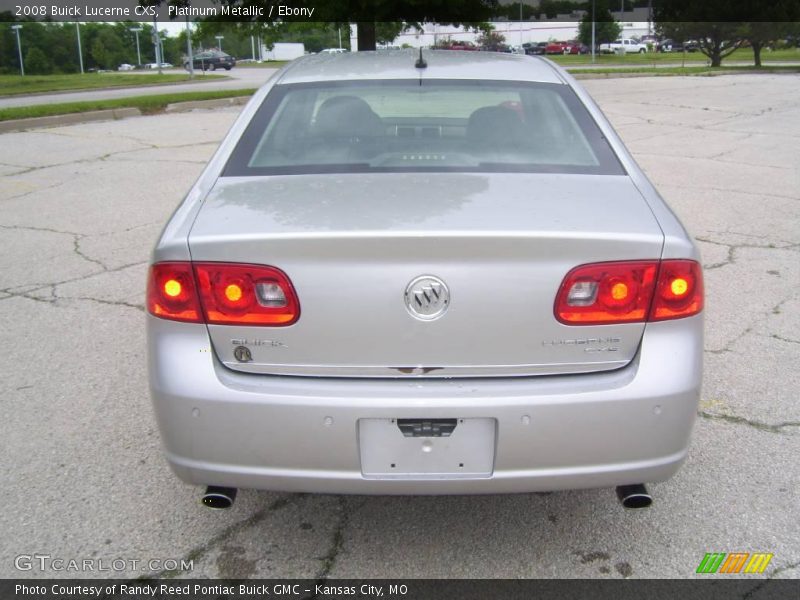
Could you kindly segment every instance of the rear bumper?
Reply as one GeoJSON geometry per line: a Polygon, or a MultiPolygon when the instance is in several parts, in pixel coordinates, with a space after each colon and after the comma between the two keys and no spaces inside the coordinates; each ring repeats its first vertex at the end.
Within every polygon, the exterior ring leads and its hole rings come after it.
{"type": "Polygon", "coordinates": [[[702,320],[702,316],[647,325],[638,357],[626,368],[598,374],[521,378],[440,380],[381,380],[327,379],[239,374],[224,368],[215,358],[204,326],[166,321],[148,316],[149,364],[151,394],[168,461],[180,479],[193,484],[308,492],[374,494],[468,494],[523,492],[596,487],[662,481],[674,475],[685,457],[698,403],[702,373],[702,320]],[[489,477],[375,479],[362,475],[357,421],[368,418],[379,419],[491,418],[496,421],[494,467],[489,477]]]}

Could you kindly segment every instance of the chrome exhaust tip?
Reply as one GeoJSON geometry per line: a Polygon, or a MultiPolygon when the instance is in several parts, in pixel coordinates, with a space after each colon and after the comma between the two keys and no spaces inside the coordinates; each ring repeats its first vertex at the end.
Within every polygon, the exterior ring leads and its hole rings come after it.
{"type": "Polygon", "coordinates": [[[231,488],[212,486],[208,486],[202,497],[201,501],[203,505],[211,509],[220,510],[228,509],[233,505],[237,492],[237,488],[231,488]]]}
{"type": "Polygon", "coordinates": [[[631,484],[633,485],[617,486],[616,491],[619,500],[623,507],[631,509],[639,509],[649,507],[652,503],[652,498],[643,484],[631,484]]]}

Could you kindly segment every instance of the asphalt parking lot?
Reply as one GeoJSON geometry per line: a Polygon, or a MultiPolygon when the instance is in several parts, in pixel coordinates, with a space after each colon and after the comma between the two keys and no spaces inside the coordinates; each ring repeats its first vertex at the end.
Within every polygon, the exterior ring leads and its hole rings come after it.
{"type": "Polygon", "coordinates": [[[691,577],[706,552],[774,552],[766,577],[800,578],[800,400],[800,259],[800,77],[796,75],[734,75],[716,77],[602,79],[583,82],[618,129],[631,151],[701,245],[707,292],[704,391],[689,458],[674,480],[650,486],[656,502],[648,511],[623,511],[612,489],[481,497],[344,497],[241,491],[233,510],[215,513],[198,505],[200,489],[179,483],[163,461],[146,385],[143,292],[148,254],[164,222],[192,183],[236,116],[237,108],[135,118],[0,135],[0,374],[3,509],[0,515],[0,577],[140,576],[142,567],[91,573],[18,570],[16,556],[41,554],[64,559],[193,560],[193,569],[178,576],[239,577],[691,577]]]}

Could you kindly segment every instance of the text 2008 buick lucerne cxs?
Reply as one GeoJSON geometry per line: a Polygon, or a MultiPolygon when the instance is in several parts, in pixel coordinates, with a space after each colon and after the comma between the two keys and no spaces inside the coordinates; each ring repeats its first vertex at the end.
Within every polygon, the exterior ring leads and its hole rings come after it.
{"type": "Polygon", "coordinates": [[[493,53],[399,51],[308,56],[277,72],[253,97],[162,233],[153,253],[147,293],[150,389],[168,461],[181,480],[210,487],[202,499],[211,507],[229,507],[238,488],[357,494],[484,494],[615,486],[625,506],[638,507],[651,503],[643,484],[669,479],[686,456],[701,385],[703,284],[698,252],[684,228],[640,170],[592,99],[567,73],[542,58],[493,53]]]}

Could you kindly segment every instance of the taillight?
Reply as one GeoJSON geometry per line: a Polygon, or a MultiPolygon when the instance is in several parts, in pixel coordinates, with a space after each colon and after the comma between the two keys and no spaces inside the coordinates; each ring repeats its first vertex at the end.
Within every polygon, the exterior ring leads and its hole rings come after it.
{"type": "Polygon", "coordinates": [[[299,303],[292,284],[283,272],[273,267],[245,264],[172,262],[155,264],[151,267],[148,282],[147,303],[149,313],[165,319],[213,324],[268,326],[283,326],[293,324],[299,317],[299,303]]]}
{"type": "Polygon", "coordinates": [[[161,318],[180,321],[195,322],[202,321],[194,277],[190,263],[182,262],[165,262],[151,266],[148,278],[147,293],[147,308],[150,313],[161,318]]]}
{"type": "Polygon", "coordinates": [[[555,302],[555,316],[561,322],[568,325],[588,325],[611,324],[663,320],[690,316],[701,312],[703,304],[703,291],[701,270],[697,262],[689,260],[653,260],[598,263],[580,266],[569,272],[562,283],[555,302]]]}
{"type": "Polygon", "coordinates": [[[697,262],[689,260],[664,260],[661,264],[655,296],[650,314],[649,321],[659,321],[685,317],[697,314],[703,310],[704,291],[701,268],[697,262]]]}
{"type": "Polygon", "coordinates": [[[269,326],[285,326],[294,323],[299,317],[300,308],[294,288],[286,275],[281,271],[273,267],[257,265],[220,263],[193,263],[200,294],[200,298],[206,320],[210,324],[269,326]]]}

